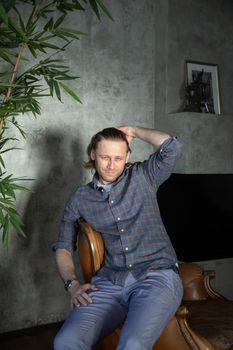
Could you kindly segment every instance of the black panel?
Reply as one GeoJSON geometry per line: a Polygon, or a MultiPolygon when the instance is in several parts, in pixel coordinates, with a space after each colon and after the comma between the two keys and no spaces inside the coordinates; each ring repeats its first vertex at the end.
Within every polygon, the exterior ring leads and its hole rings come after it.
{"type": "Polygon", "coordinates": [[[233,234],[233,174],[212,174],[194,175],[172,174],[170,178],[161,186],[158,192],[158,200],[161,212],[162,219],[176,251],[179,260],[190,261],[199,261],[216,259],[233,257],[233,245],[231,242],[233,234]]]}

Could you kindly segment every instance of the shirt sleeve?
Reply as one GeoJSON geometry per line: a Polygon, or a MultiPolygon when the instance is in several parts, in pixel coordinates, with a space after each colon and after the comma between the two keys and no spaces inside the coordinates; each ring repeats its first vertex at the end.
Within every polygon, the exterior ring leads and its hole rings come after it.
{"type": "Polygon", "coordinates": [[[177,160],[181,155],[182,143],[177,137],[173,136],[168,139],[164,141],[157,151],[150,156],[148,160],[142,163],[144,173],[147,179],[152,186],[156,186],[158,188],[164,181],[168,179],[172,172],[177,160]]]}
{"type": "Polygon", "coordinates": [[[54,251],[59,248],[68,250],[72,255],[74,251],[75,251],[77,247],[76,246],[78,230],[78,221],[79,217],[77,201],[77,195],[75,191],[70,197],[70,198],[66,204],[64,210],[62,219],[60,225],[60,229],[59,233],[58,240],[50,245],[51,249],[54,251]]]}

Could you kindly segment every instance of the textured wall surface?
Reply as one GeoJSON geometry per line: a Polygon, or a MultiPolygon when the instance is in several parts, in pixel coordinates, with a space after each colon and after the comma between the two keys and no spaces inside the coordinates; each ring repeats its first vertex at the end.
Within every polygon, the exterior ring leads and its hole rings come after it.
{"type": "Polygon", "coordinates": [[[233,108],[233,101],[231,97],[233,68],[231,64],[233,57],[233,28],[232,24],[233,16],[233,4],[231,0],[216,0],[210,1],[206,0],[202,1],[189,0],[185,1],[174,0],[169,2],[168,11],[168,26],[167,33],[169,38],[168,43],[167,72],[168,83],[167,86],[167,113],[172,113],[177,112],[183,103],[184,89],[183,79],[184,73],[184,59],[195,61],[218,64],[219,66],[219,73],[221,93],[222,111],[223,115],[232,114],[233,108]]]}
{"type": "MultiPolygon", "coordinates": [[[[36,179],[27,184],[33,189],[33,193],[19,197],[18,206],[23,215],[28,238],[26,240],[14,239],[8,253],[2,247],[0,253],[0,272],[1,286],[0,291],[1,307],[0,332],[8,331],[56,321],[64,319],[69,309],[69,301],[56,270],[54,253],[50,251],[49,244],[56,240],[61,213],[70,192],[78,185],[88,181],[91,177],[90,172],[82,169],[82,162],[86,159],[85,150],[91,136],[105,127],[133,123],[144,126],[153,127],[154,123],[154,1],[126,1],[104,1],[115,19],[113,23],[103,16],[100,23],[91,11],[79,17],[73,14],[71,26],[89,33],[78,42],[70,46],[62,58],[71,66],[73,74],[80,76],[80,80],[71,83],[83,101],[82,105],[76,103],[63,94],[63,105],[54,99],[44,99],[42,114],[38,119],[25,115],[20,121],[25,127],[28,134],[26,142],[22,140],[18,145],[24,150],[12,152],[7,161],[9,169],[16,175],[36,179]]],[[[152,147],[135,141],[132,155],[133,159],[144,159],[152,151],[152,147]]]]}
{"type": "Polygon", "coordinates": [[[190,173],[233,173],[233,168],[232,154],[233,150],[232,136],[233,132],[232,114],[233,108],[233,100],[230,95],[233,87],[233,70],[232,63],[233,47],[232,43],[233,25],[233,4],[231,0],[197,1],[192,0],[182,1],[177,0],[171,1],[166,1],[157,0],[155,14],[156,19],[155,32],[160,34],[156,36],[155,49],[155,88],[156,92],[155,99],[155,116],[156,124],[162,129],[166,128],[173,131],[184,140],[185,148],[182,159],[177,168],[177,172],[190,173]],[[184,69],[186,60],[219,64],[219,71],[221,106],[222,114],[219,116],[211,114],[187,113],[181,113],[184,104],[185,82],[184,69]]]}
{"type": "MultiPolygon", "coordinates": [[[[24,240],[14,238],[8,252],[1,247],[0,256],[0,270],[1,286],[0,291],[1,307],[0,332],[8,331],[61,320],[65,318],[69,310],[69,301],[56,270],[54,254],[49,250],[49,244],[56,239],[61,213],[69,194],[76,186],[89,180],[90,174],[82,169],[82,163],[85,159],[85,148],[91,136],[100,129],[108,126],[133,123],[143,126],[151,127],[155,126],[176,134],[184,140],[185,152],[177,167],[178,172],[194,173],[199,172],[232,172],[232,139],[233,127],[232,116],[216,116],[188,114],[176,114],[181,103],[181,92],[183,81],[183,63],[186,58],[190,59],[221,62],[220,72],[225,72],[221,79],[223,112],[231,115],[233,101],[230,94],[232,81],[232,20],[233,13],[231,0],[179,0],[115,1],[104,1],[115,19],[114,23],[103,17],[101,24],[91,12],[79,17],[73,16],[71,24],[88,33],[81,41],[69,47],[63,57],[72,68],[73,74],[82,77],[73,86],[84,103],[79,106],[64,95],[62,105],[54,99],[44,100],[41,117],[36,120],[29,116],[23,117],[20,123],[24,125],[28,134],[27,140],[19,143],[23,150],[12,152],[7,161],[9,168],[16,175],[36,179],[28,184],[34,191],[29,195],[21,195],[18,200],[18,207],[23,215],[28,238],[24,240]],[[227,35],[224,42],[222,26],[227,24],[227,35]]],[[[213,263],[219,270],[224,267],[228,297],[233,297],[233,287],[229,280],[228,271],[232,271],[232,259],[218,265],[218,261],[213,263]]],[[[149,145],[136,141],[133,148],[133,159],[144,159],[152,150],[149,145]]],[[[220,289],[225,280],[221,279],[216,281],[220,289]]]]}
{"type": "MultiPolygon", "coordinates": [[[[232,63],[233,47],[232,39],[233,27],[233,4],[231,0],[156,0],[155,5],[155,117],[155,125],[162,129],[167,129],[180,137],[184,143],[183,155],[176,168],[176,172],[187,174],[233,174],[233,144],[232,140],[233,130],[233,101],[231,94],[233,87],[233,70],[232,63]],[[222,115],[181,112],[184,99],[184,66],[185,60],[192,60],[219,64],[220,91],[222,115]]],[[[216,278],[214,284],[219,292],[233,300],[233,282],[232,277],[233,263],[232,259],[223,259],[201,262],[204,268],[216,270],[216,278]]],[[[221,231],[219,235],[221,240],[221,231]]]]}

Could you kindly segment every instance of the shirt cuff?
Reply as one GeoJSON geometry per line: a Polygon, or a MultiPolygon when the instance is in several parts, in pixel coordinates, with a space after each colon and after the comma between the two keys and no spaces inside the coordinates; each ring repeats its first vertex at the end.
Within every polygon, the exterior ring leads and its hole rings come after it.
{"type": "Polygon", "coordinates": [[[171,136],[171,137],[165,140],[162,144],[159,149],[159,153],[162,155],[164,152],[165,154],[171,151],[177,153],[179,155],[181,153],[181,149],[183,144],[182,144],[181,140],[180,140],[175,136],[171,136]]]}
{"type": "Polygon", "coordinates": [[[76,249],[77,249],[75,245],[73,248],[70,244],[71,243],[65,242],[57,242],[50,244],[50,249],[51,247],[52,251],[56,251],[58,249],[65,249],[71,253],[72,255],[73,253],[76,249]]]}

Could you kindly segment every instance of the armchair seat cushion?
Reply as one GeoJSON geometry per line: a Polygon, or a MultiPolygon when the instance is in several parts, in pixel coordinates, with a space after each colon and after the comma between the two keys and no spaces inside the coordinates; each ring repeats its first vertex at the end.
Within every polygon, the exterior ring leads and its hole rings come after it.
{"type": "Polygon", "coordinates": [[[187,318],[189,325],[195,332],[204,337],[212,343],[216,349],[221,350],[226,350],[233,349],[233,301],[227,300],[218,300],[204,300],[186,301],[182,303],[188,308],[189,314],[187,318]]]}

